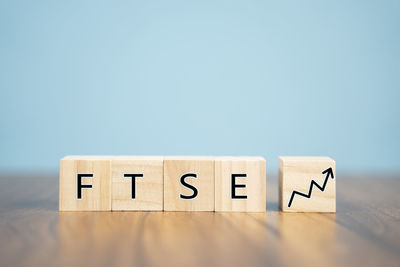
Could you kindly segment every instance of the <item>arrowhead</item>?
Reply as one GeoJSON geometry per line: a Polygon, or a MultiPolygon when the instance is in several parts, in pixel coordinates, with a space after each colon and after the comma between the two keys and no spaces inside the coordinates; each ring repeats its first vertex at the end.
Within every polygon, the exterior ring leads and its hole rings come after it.
{"type": "Polygon", "coordinates": [[[327,173],[327,177],[329,177],[329,174],[332,178],[333,180],[334,176],[332,168],[331,167],[327,169],[322,172],[322,174],[323,174],[327,173]]]}

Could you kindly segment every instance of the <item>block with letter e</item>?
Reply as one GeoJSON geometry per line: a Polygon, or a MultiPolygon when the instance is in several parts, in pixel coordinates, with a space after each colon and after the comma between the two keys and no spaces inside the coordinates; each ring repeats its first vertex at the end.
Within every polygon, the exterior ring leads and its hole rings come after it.
{"type": "Polygon", "coordinates": [[[260,157],[217,157],[215,161],[215,211],[259,212],[266,212],[266,162],[264,158],[260,157]]]}
{"type": "Polygon", "coordinates": [[[279,157],[279,201],[281,210],[287,212],[336,212],[336,168],[335,161],[328,157],[279,157]]]}
{"type": "Polygon", "coordinates": [[[61,159],[60,164],[59,195],[59,211],[111,211],[111,199],[110,158],[105,156],[68,156],[61,159]]]}

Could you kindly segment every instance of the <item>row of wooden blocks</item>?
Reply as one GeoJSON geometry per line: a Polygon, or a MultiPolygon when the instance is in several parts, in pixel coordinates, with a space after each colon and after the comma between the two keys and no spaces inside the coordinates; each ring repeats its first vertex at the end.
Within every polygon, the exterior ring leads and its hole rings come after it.
{"type": "MultiPolygon", "coordinates": [[[[60,211],[201,211],[221,211],[262,212],[266,211],[266,163],[263,157],[211,157],[189,156],[174,157],[148,156],[67,156],[60,160],[59,207],[60,211]]],[[[335,162],[327,157],[279,157],[279,179],[280,207],[282,211],[319,212],[335,212],[335,162]]]]}

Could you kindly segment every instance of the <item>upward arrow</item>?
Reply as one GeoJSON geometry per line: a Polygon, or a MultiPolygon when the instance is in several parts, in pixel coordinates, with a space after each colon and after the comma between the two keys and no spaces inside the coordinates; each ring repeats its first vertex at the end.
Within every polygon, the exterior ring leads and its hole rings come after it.
{"type": "Polygon", "coordinates": [[[334,178],[334,176],[332,168],[331,167],[327,169],[322,172],[322,174],[323,174],[327,173],[326,178],[328,178],[330,174],[333,180],[334,178]]]}
{"type": "Polygon", "coordinates": [[[324,191],[326,187],[326,185],[329,177],[330,175],[333,180],[334,178],[333,170],[330,166],[329,168],[323,171],[322,174],[326,174],[325,181],[324,179],[324,184],[321,186],[313,180],[311,182],[308,194],[302,193],[298,191],[293,191],[289,202],[287,207],[291,207],[292,202],[296,194],[302,196],[306,198],[310,198],[312,193],[313,186],[315,185],[320,191],[324,191]]]}

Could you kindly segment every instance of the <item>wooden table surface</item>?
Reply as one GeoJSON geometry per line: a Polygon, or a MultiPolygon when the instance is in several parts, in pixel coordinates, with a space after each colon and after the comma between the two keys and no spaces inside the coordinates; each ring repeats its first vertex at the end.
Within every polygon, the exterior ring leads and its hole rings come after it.
{"type": "Polygon", "coordinates": [[[340,177],[337,181],[337,214],[300,213],[282,213],[278,211],[277,178],[267,178],[267,213],[164,212],[58,212],[58,175],[0,175],[0,261],[2,266],[147,266],[300,266],[400,266],[400,178],[362,178],[340,177]]]}

